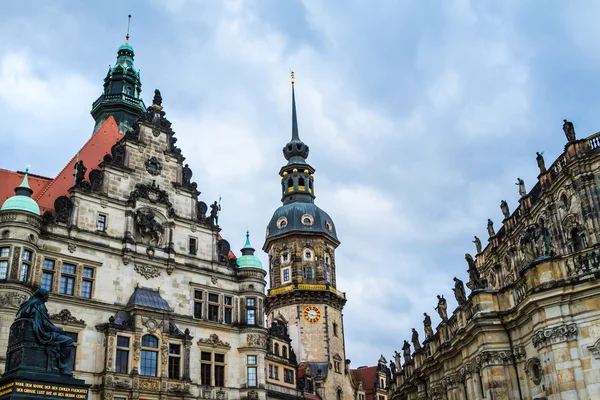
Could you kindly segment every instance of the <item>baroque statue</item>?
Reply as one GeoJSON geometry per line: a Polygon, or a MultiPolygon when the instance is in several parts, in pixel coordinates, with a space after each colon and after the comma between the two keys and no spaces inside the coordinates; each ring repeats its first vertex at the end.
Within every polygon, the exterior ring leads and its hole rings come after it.
{"type": "Polygon", "coordinates": [[[396,365],[393,360],[390,360],[390,368],[392,377],[396,375],[396,365]]]}
{"type": "Polygon", "coordinates": [[[210,205],[211,210],[209,218],[210,220],[213,224],[218,226],[218,214],[221,209],[220,203],[219,205],[216,200],[214,203],[210,205]]]}
{"type": "Polygon", "coordinates": [[[438,301],[438,305],[435,309],[438,313],[440,317],[444,322],[448,319],[447,312],[447,302],[445,298],[443,296],[437,295],[438,301]]]}
{"type": "Polygon", "coordinates": [[[29,299],[20,306],[15,318],[15,323],[23,319],[29,319],[31,322],[35,337],[38,343],[46,346],[46,353],[51,358],[57,359],[60,374],[71,377],[73,366],[71,356],[74,350],[74,344],[73,339],[64,334],[64,330],[60,327],[56,327],[51,321],[45,304],[49,297],[49,293],[42,289],[38,289],[29,299]]]}
{"type": "Polygon", "coordinates": [[[541,174],[545,173],[547,171],[545,165],[544,157],[543,157],[542,153],[538,152],[536,152],[536,160],[541,174]]]}
{"type": "Polygon", "coordinates": [[[467,253],[465,257],[468,263],[468,272],[470,280],[473,286],[472,287],[473,290],[480,289],[485,286],[484,282],[481,277],[473,259],[471,255],[467,253]]]}
{"type": "Polygon", "coordinates": [[[500,206],[502,212],[505,219],[510,217],[510,211],[507,202],[504,200],[502,200],[500,206]]]}
{"type": "Polygon", "coordinates": [[[161,91],[157,89],[154,91],[153,104],[154,105],[162,106],[162,97],[160,92],[161,91]]]}
{"type": "Polygon", "coordinates": [[[488,219],[487,226],[488,233],[490,237],[490,238],[496,235],[495,234],[495,233],[493,225],[493,221],[490,219],[488,219]]]}
{"type": "Polygon", "coordinates": [[[78,160],[80,161],[76,162],[74,166],[75,172],[73,175],[75,177],[75,181],[74,186],[79,186],[84,180],[87,169],[84,165],[83,160],[78,160]]]}
{"type": "Polygon", "coordinates": [[[475,244],[477,252],[477,254],[480,254],[482,251],[482,244],[480,240],[477,236],[474,236],[474,238],[473,243],[475,244]]]}
{"type": "Polygon", "coordinates": [[[425,317],[423,322],[424,326],[424,330],[426,339],[427,339],[433,336],[432,322],[430,317],[427,313],[423,313],[425,317]]]}
{"type": "Polygon", "coordinates": [[[395,351],[394,352],[394,356],[395,362],[398,367],[398,368],[402,365],[401,360],[401,356],[399,352],[395,351]]]}
{"type": "Polygon", "coordinates": [[[522,197],[527,195],[527,192],[525,187],[524,180],[520,178],[517,178],[517,182],[516,185],[518,186],[519,190],[519,195],[522,197]]]}
{"type": "Polygon", "coordinates": [[[415,350],[416,351],[421,349],[421,344],[420,344],[418,332],[414,329],[416,328],[412,328],[412,335],[411,340],[413,344],[413,346],[415,350]]]}
{"type": "Polygon", "coordinates": [[[182,169],[182,185],[185,186],[190,186],[191,184],[192,171],[189,167],[189,164],[185,164],[185,165],[182,169]]]}
{"type": "Polygon", "coordinates": [[[404,343],[402,348],[405,361],[405,363],[409,362],[411,359],[411,351],[410,344],[407,342],[409,341],[404,340],[404,343]]]}
{"type": "Polygon", "coordinates": [[[573,123],[564,119],[563,130],[567,139],[568,142],[572,142],[576,140],[575,130],[574,129],[573,123]]]}
{"type": "Polygon", "coordinates": [[[455,276],[453,279],[455,283],[454,286],[453,291],[456,299],[459,305],[459,306],[465,304],[467,300],[466,299],[466,292],[465,290],[463,281],[459,279],[455,276]]]}

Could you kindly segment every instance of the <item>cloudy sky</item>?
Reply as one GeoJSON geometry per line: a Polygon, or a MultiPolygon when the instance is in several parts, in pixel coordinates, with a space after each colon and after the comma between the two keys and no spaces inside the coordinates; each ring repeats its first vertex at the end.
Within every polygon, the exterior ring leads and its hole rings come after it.
{"type": "MultiPolygon", "coordinates": [[[[474,253],[473,234],[486,241],[486,218],[493,218],[498,230],[501,220],[500,201],[505,198],[513,210],[518,200],[516,177],[522,177],[530,189],[538,176],[534,152],[543,150],[548,166],[560,153],[566,140],[561,129],[563,117],[573,121],[579,138],[599,131],[600,85],[600,26],[596,22],[600,4],[592,1],[376,1],[266,0],[244,1],[24,1],[3,3],[0,18],[0,167],[15,170],[31,163],[33,172],[54,177],[92,133],[91,105],[101,92],[103,79],[124,38],[128,13],[133,14],[130,43],[134,46],[147,105],[155,88],[161,89],[165,108],[206,203],[222,195],[221,233],[237,248],[243,246],[245,226],[250,226],[254,246],[262,247],[266,223],[280,203],[279,168],[285,163],[281,151],[291,134],[289,70],[295,69],[300,136],[312,149],[308,160],[316,169],[316,203],[333,217],[342,244],[337,251],[338,288],[347,293],[345,320],[347,355],[353,366],[375,364],[382,353],[389,359],[415,327],[422,333],[423,312],[428,312],[437,324],[436,294],[444,294],[453,310],[452,276],[468,281],[464,253],[474,253]]],[[[257,252],[266,266],[266,254],[257,252]]]]}

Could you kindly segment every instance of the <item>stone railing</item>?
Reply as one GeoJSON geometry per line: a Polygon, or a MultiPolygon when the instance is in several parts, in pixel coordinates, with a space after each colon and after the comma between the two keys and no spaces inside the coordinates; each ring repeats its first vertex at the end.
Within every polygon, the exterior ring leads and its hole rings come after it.
{"type": "Polygon", "coordinates": [[[266,388],[268,391],[280,393],[293,396],[296,397],[302,397],[302,393],[299,391],[295,389],[272,384],[267,382],[266,384],[266,388]]]}
{"type": "Polygon", "coordinates": [[[598,151],[596,150],[600,149],[600,132],[597,133],[587,138],[588,143],[591,151],[598,151]]]}
{"type": "Polygon", "coordinates": [[[600,245],[595,246],[578,253],[574,254],[566,260],[567,272],[569,276],[577,276],[589,274],[600,270],[600,245]]]}

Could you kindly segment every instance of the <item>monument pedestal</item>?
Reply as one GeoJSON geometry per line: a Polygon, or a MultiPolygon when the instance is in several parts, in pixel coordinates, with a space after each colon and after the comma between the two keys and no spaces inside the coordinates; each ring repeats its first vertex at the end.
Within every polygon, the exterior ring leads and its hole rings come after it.
{"type": "Polygon", "coordinates": [[[0,400],[17,399],[29,400],[72,399],[87,400],[89,386],[82,380],[60,374],[59,366],[60,358],[60,348],[41,344],[37,341],[32,321],[28,319],[18,319],[11,325],[7,353],[6,370],[0,381],[0,400]]]}

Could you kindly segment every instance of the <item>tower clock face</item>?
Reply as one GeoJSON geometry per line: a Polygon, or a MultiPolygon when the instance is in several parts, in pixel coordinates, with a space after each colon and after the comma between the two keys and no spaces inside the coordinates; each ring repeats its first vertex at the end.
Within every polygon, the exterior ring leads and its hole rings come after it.
{"type": "Polygon", "coordinates": [[[313,323],[317,322],[320,318],[321,314],[318,308],[314,306],[309,306],[307,307],[306,307],[303,313],[305,319],[309,322],[313,323]]]}

